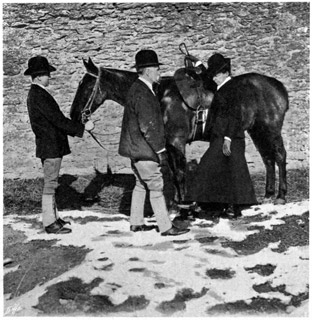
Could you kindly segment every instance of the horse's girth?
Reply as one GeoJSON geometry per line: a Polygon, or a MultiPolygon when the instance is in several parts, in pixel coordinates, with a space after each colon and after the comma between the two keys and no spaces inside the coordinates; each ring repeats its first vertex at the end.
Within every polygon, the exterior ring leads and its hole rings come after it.
{"type": "Polygon", "coordinates": [[[208,111],[210,110],[204,108],[200,105],[201,106],[198,106],[197,110],[194,110],[195,114],[192,121],[191,141],[194,141],[203,140],[203,135],[205,127],[207,121],[208,111]]]}

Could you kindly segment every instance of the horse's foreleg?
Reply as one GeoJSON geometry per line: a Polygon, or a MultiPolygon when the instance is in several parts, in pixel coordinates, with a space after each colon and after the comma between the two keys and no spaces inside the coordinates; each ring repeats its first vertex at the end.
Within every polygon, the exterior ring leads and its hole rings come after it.
{"type": "Polygon", "coordinates": [[[186,186],[186,159],[184,153],[180,150],[171,144],[166,146],[166,147],[168,154],[169,159],[169,163],[172,173],[172,177],[176,190],[176,198],[175,200],[179,203],[183,202],[184,198],[185,198],[186,186]]]}
{"type": "Polygon", "coordinates": [[[278,204],[284,204],[286,203],[286,199],[285,199],[287,191],[286,169],[286,152],[281,135],[279,135],[276,139],[274,143],[275,151],[275,160],[278,166],[279,172],[279,188],[277,197],[275,203],[278,204]]]}

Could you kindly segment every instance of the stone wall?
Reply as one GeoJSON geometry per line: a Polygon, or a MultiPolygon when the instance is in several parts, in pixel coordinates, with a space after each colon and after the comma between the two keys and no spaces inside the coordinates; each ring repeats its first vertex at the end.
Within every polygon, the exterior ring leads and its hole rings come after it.
{"type": "MultiPolygon", "coordinates": [[[[215,52],[219,52],[232,59],[233,75],[251,72],[256,72],[275,77],[284,83],[289,93],[290,101],[290,109],[287,113],[283,129],[283,134],[288,156],[288,167],[297,168],[301,166],[308,166],[309,142],[309,18],[310,6],[309,2],[221,3],[206,3],[14,3],[3,4],[3,164],[5,177],[35,177],[41,175],[41,163],[35,156],[34,136],[31,130],[26,109],[26,99],[31,80],[23,75],[29,58],[38,54],[45,55],[57,69],[52,75],[49,89],[67,116],[79,82],[85,72],[82,59],[91,57],[97,65],[129,70],[133,64],[135,53],[142,48],[154,49],[163,63],[162,75],[172,75],[175,70],[183,65],[183,57],[178,48],[180,43],[185,42],[191,53],[206,62],[209,56],[215,52]]],[[[93,172],[94,168],[105,172],[108,162],[113,172],[125,172],[129,167],[128,160],[119,156],[117,152],[123,107],[108,100],[94,115],[98,137],[108,151],[101,149],[87,133],[82,139],[70,138],[72,154],[64,158],[62,173],[80,174],[93,172]]],[[[251,171],[264,170],[259,154],[247,136],[247,157],[251,171]]],[[[199,158],[209,145],[203,142],[195,142],[187,150],[188,160],[199,158]]]]}

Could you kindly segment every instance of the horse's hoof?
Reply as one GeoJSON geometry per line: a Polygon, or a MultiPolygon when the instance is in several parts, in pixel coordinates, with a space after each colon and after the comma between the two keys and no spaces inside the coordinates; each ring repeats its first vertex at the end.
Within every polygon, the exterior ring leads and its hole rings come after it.
{"type": "Polygon", "coordinates": [[[274,205],[285,205],[286,204],[286,200],[284,199],[279,198],[274,201],[274,205]]]}
{"type": "Polygon", "coordinates": [[[181,210],[184,209],[190,209],[192,205],[193,204],[185,204],[181,203],[183,204],[177,204],[177,207],[181,209],[181,210]]]}
{"type": "Polygon", "coordinates": [[[272,203],[272,198],[268,198],[267,197],[263,198],[263,200],[261,202],[261,204],[267,204],[272,203]]]}

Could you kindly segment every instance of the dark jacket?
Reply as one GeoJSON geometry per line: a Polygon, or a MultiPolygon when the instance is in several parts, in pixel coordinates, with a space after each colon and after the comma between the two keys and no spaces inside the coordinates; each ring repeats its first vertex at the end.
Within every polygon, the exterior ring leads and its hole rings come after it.
{"type": "Polygon", "coordinates": [[[210,144],[208,149],[202,157],[196,171],[189,188],[188,196],[188,200],[204,203],[249,204],[249,205],[258,203],[257,202],[253,186],[245,156],[245,147],[244,130],[242,124],[241,106],[238,102],[238,91],[232,80],[228,80],[216,93],[213,100],[209,116],[209,120],[206,135],[208,132],[210,139],[210,144]],[[227,157],[223,153],[224,136],[231,138],[231,155],[227,157]]]}
{"type": "Polygon", "coordinates": [[[159,102],[158,99],[145,84],[141,80],[137,79],[131,87],[128,93],[123,117],[119,148],[119,154],[122,156],[127,157],[135,161],[142,160],[149,160],[158,162],[157,152],[165,148],[165,140],[164,125],[159,102]]]}
{"type": "Polygon", "coordinates": [[[209,141],[212,135],[219,137],[224,137],[226,136],[232,139],[237,138],[245,138],[242,122],[241,105],[237,101],[236,97],[238,93],[238,89],[235,86],[235,82],[230,80],[224,84],[215,94],[207,120],[207,124],[204,135],[205,137],[209,137],[209,141]]]}
{"type": "Polygon", "coordinates": [[[52,158],[59,158],[70,153],[70,150],[67,135],[83,137],[84,127],[81,123],[75,122],[65,117],[54,98],[43,88],[35,84],[32,84],[27,97],[27,105],[31,126],[36,138],[36,157],[43,159],[52,158]]]}

